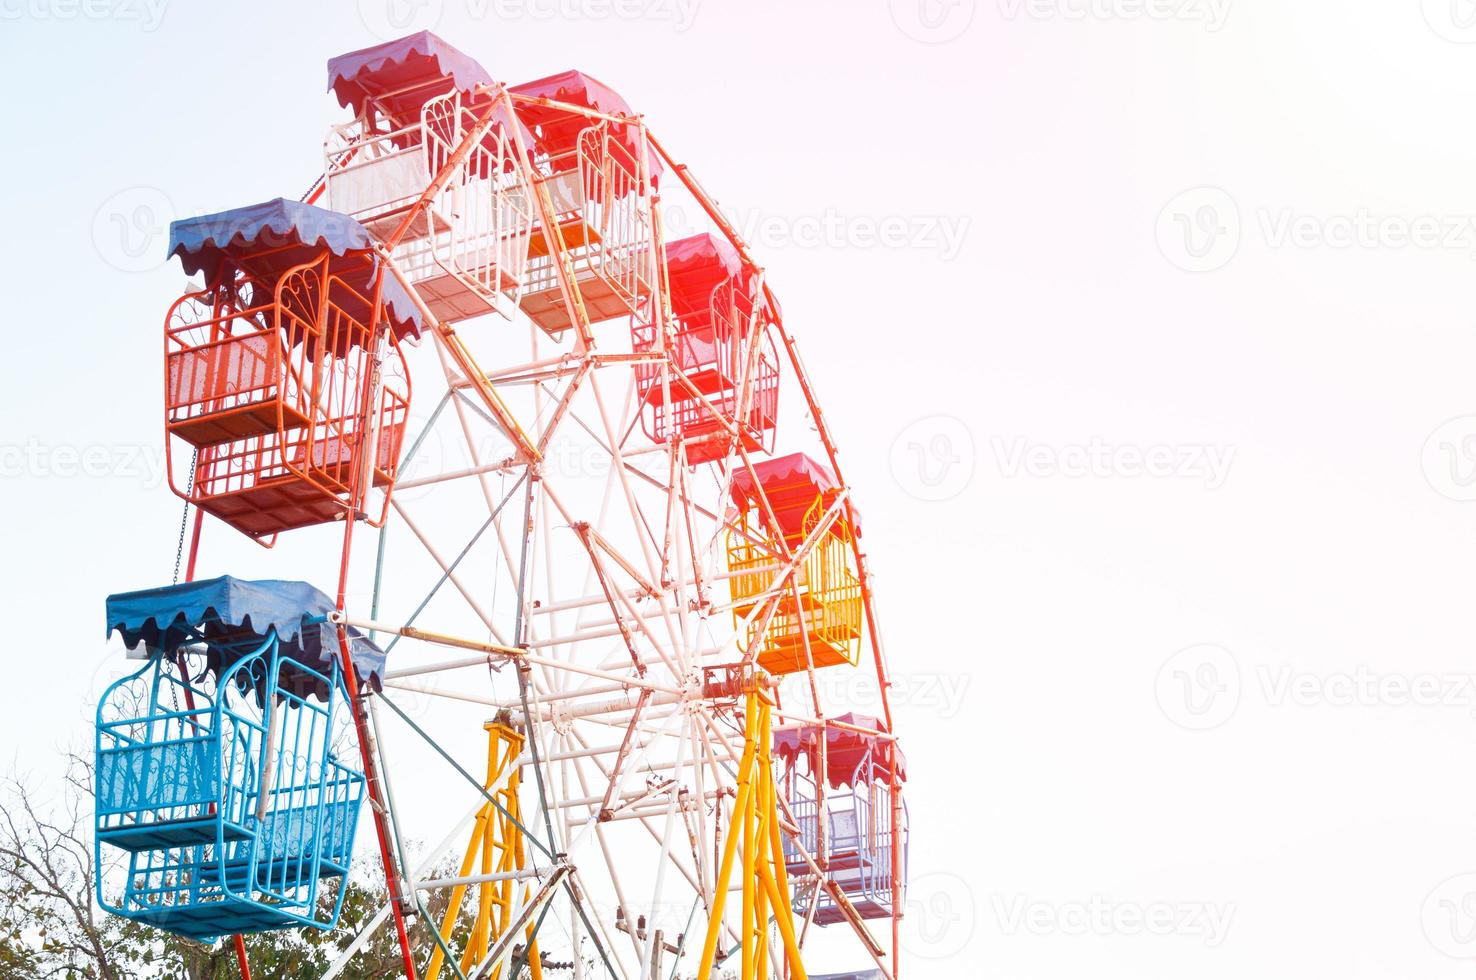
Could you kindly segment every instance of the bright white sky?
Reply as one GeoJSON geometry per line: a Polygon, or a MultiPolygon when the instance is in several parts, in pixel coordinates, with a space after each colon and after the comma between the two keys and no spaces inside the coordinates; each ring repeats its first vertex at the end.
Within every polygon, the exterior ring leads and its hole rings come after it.
{"type": "MultiPolygon", "coordinates": [[[[1475,180],[1476,35],[1465,0],[952,0],[537,2],[435,0],[394,31],[381,4],[112,0],[0,0],[0,143],[9,231],[0,238],[6,332],[0,595],[11,638],[0,712],[4,761],[48,780],[65,746],[90,747],[89,702],[121,664],[101,634],[105,594],[169,581],[181,511],[161,481],[160,322],[183,277],[161,261],[168,218],[302,193],[320,168],[321,136],[339,113],[323,89],[326,57],[428,25],[513,83],[576,66],[618,88],[745,226],[800,340],[866,518],[911,767],[913,978],[1465,977],[1476,915],[1476,858],[1476,787],[1464,749],[1476,743],[1471,604],[1476,487],[1475,180]]],[[[235,569],[328,581],[332,555],[265,556],[218,533],[208,575],[235,569]]]]}

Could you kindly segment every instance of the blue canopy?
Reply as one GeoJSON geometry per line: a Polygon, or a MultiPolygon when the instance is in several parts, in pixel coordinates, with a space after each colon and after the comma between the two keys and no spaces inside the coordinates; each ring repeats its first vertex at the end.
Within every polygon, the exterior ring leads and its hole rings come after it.
{"type": "Polygon", "coordinates": [[[448,81],[464,94],[470,94],[480,85],[492,87],[493,79],[479,63],[429,31],[422,32],[334,57],[328,61],[328,88],[336,94],[340,104],[359,113],[369,98],[378,97],[382,107],[396,118],[408,122],[429,99],[448,91],[448,81]]]}
{"type": "MultiPolygon", "coordinates": [[[[336,610],[334,602],[314,587],[304,582],[277,580],[250,581],[224,576],[217,578],[111,595],[106,600],[108,634],[117,630],[130,648],[142,641],[153,656],[202,639],[207,643],[207,667],[220,675],[241,655],[241,646],[275,632],[284,655],[326,675],[338,653],[337,627],[327,622],[306,623],[336,610]]],[[[379,691],[386,658],[385,652],[358,631],[349,627],[351,655],[358,677],[379,691]]],[[[318,685],[302,685],[323,694],[318,685]]]]}
{"type": "MultiPolygon", "coordinates": [[[[342,261],[332,263],[332,271],[365,297],[370,297],[381,265],[370,232],[350,216],[279,197],[271,201],[173,222],[170,228],[169,257],[178,255],[187,275],[203,272],[207,281],[213,280],[226,257],[269,282],[289,269],[314,258],[324,246],[342,261]]],[[[420,312],[394,275],[385,274],[380,297],[385,315],[401,339],[408,334],[418,337],[423,326],[420,312]]],[[[368,315],[365,311],[353,310],[352,314],[368,315]]]]}

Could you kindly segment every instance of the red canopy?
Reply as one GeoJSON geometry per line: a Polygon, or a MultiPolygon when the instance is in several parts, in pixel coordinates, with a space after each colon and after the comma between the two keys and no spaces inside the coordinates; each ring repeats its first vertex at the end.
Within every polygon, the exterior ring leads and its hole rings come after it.
{"type": "Polygon", "coordinates": [[[479,63],[429,31],[422,32],[334,57],[328,61],[329,86],[343,106],[351,107],[357,115],[373,97],[399,125],[408,125],[418,120],[420,111],[426,102],[447,92],[453,86],[467,96],[480,86],[492,86],[492,78],[479,63]]]}
{"type": "MultiPolygon", "coordinates": [[[[894,741],[832,725],[826,725],[826,776],[831,787],[854,786],[860,783],[889,782],[891,764],[895,758],[899,778],[906,780],[906,761],[900,749],[894,741]]],[[[818,773],[820,728],[812,725],[797,729],[782,730],[774,734],[772,750],[774,755],[792,765],[803,752],[813,773],[818,773]]],[[[885,725],[877,718],[847,712],[832,721],[880,732],[886,731],[885,725]]]]}
{"type": "MultiPolygon", "coordinates": [[[[372,98],[396,132],[390,142],[399,147],[414,145],[419,141],[418,128],[426,103],[453,90],[461,92],[463,110],[471,117],[482,119],[491,103],[495,83],[481,65],[431,32],[423,32],[332,58],[328,63],[329,89],[335,93],[341,105],[352,108],[357,116],[372,98]]],[[[505,105],[498,105],[493,114],[493,121],[483,145],[495,151],[496,139],[511,125],[505,105]]],[[[533,134],[519,123],[519,131],[525,146],[533,147],[533,134]]],[[[445,126],[470,126],[470,119],[465,116],[459,120],[441,120],[445,126]]]]}
{"type": "MultiPolygon", "coordinates": [[[[633,117],[635,113],[623,98],[603,83],[577,70],[569,71],[510,87],[511,94],[552,100],[614,116],[633,117]]],[[[548,106],[519,102],[515,104],[520,118],[535,133],[538,148],[550,156],[569,160],[576,149],[579,133],[595,122],[582,114],[548,106]]],[[[611,132],[628,155],[627,164],[633,166],[640,153],[639,135],[632,126],[619,122],[611,124],[611,132]]],[[[653,150],[647,149],[648,171],[653,184],[663,169],[653,150]]],[[[570,162],[560,170],[572,169],[574,163],[570,162]]]]}
{"type": "Polygon", "coordinates": [[[705,232],[670,243],[665,251],[673,312],[679,317],[705,314],[709,310],[711,294],[720,283],[743,272],[743,263],[736,249],[726,240],[705,232]]]}
{"type": "MultiPolygon", "coordinates": [[[[755,464],[753,469],[778,522],[781,533],[788,540],[799,540],[803,535],[803,521],[806,514],[820,496],[839,487],[829,469],[802,453],[797,453],[755,464]]],[[[745,467],[734,470],[731,491],[734,501],[741,508],[761,508],[752,478],[745,467]]]]}
{"type": "Polygon", "coordinates": [[[405,290],[393,276],[384,273],[370,233],[352,217],[296,201],[279,198],[259,204],[175,221],[170,226],[169,256],[178,255],[187,276],[202,272],[208,284],[213,282],[227,263],[250,273],[270,289],[286,271],[329,253],[329,272],[348,287],[333,298],[350,316],[372,328],[370,302],[381,280],[381,311],[400,338],[419,337],[423,318],[405,290]]]}
{"type": "MultiPolygon", "coordinates": [[[[665,251],[673,312],[678,318],[691,318],[705,322],[713,289],[727,278],[738,277],[744,297],[751,295],[753,284],[753,272],[727,238],[709,233],[702,233],[667,244],[665,251]]],[[[746,300],[741,308],[745,315],[751,314],[751,306],[746,300]]]]}

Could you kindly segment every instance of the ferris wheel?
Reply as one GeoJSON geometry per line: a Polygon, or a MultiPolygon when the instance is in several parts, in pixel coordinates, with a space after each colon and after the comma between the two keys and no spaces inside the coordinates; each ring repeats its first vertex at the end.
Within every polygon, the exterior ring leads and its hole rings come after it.
{"type": "Polygon", "coordinates": [[[392,898],[327,974],[336,976],[378,928],[395,929],[406,977],[804,977],[820,933],[871,976],[898,977],[906,869],[905,767],[887,701],[887,670],[857,506],[773,286],[715,202],[618,93],[576,70],[510,86],[435,35],[425,32],[330,59],[329,86],[347,115],[326,137],[323,174],[306,195],[175,222],[169,250],[199,282],[170,306],[165,323],[165,403],[172,485],[195,515],[184,582],[109,597],[108,622],[146,661],[105,695],[98,709],[98,841],[129,868],[98,891],[110,911],[197,939],[234,936],[243,974],[250,971],[240,935],[267,929],[328,929],[337,923],[360,824],[373,830],[373,862],[392,898]],[[268,546],[301,534],[332,546],[337,590],[318,591],[285,566],[279,579],[195,578],[207,521],[268,546]],[[826,675],[871,671],[881,696],[878,717],[852,712],[826,675]],[[704,231],[669,241],[662,215],[678,203],[703,217],[704,231]],[[432,925],[429,947],[411,941],[414,920],[432,925]]]}

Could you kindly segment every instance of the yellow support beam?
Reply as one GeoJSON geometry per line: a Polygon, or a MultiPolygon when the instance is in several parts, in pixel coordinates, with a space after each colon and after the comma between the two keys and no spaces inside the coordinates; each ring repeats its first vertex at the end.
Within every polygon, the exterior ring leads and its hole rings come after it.
{"type": "Polygon", "coordinates": [[[742,859],[742,908],[739,929],[741,957],[740,980],[768,980],[771,969],[768,935],[771,915],[777,924],[783,943],[783,958],[790,980],[807,980],[793,926],[786,869],[777,814],[777,794],[770,751],[772,733],[770,703],[754,687],[746,698],[744,749],[739,767],[737,790],[719,867],[697,978],[711,977],[734,865],[742,859]]]}
{"type": "MultiPolygon", "coordinates": [[[[519,803],[520,773],[513,767],[524,746],[525,737],[502,718],[484,725],[489,737],[487,776],[482,788],[489,790],[507,775],[502,787],[494,795],[501,808],[489,801],[479,809],[457,877],[470,877],[475,866],[482,875],[515,872],[527,867],[527,850],[519,825],[522,819],[519,803]]],[[[477,884],[477,913],[458,964],[463,974],[486,956],[491,947],[504,935],[514,910],[515,889],[521,887],[526,901],[529,887],[509,877],[498,881],[484,881],[477,884]]],[[[450,946],[469,887],[462,884],[454,886],[439,929],[443,940],[450,946]]],[[[529,968],[534,980],[543,980],[540,958],[530,922],[526,930],[529,968]]],[[[427,980],[438,980],[445,960],[439,946],[434,952],[425,974],[427,980]]],[[[492,980],[499,980],[503,972],[501,965],[491,975],[492,980]]]]}

